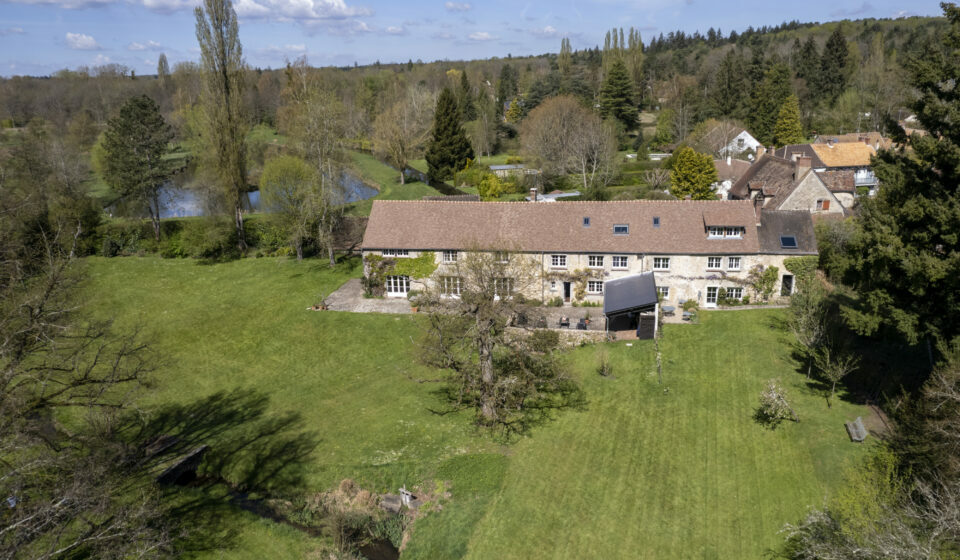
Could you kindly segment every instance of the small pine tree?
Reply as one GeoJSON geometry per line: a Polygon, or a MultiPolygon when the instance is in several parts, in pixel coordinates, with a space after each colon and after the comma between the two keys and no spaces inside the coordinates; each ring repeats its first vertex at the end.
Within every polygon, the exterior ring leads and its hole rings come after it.
{"type": "Polygon", "coordinates": [[[472,93],[472,89],[465,70],[461,75],[460,82],[460,98],[462,118],[465,123],[477,119],[477,111],[472,93]]]}
{"type": "Polygon", "coordinates": [[[600,91],[600,99],[601,113],[604,118],[613,118],[623,124],[625,130],[631,130],[636,127],[638,115],[637,107],[633,99],[633,92],[634,88],[625,64],[620,58],[613,62],[609,73],[600,91]]]}
{"type": "Polygon", "coordinates": [[[506,112],[505,117],[508,122],[513,123],[518,123],[521,119],[523,115],[522,108],[520,101],[517,97],[511,100],[509,107],[506,112]]]}
{"type": "Polygon", "coordinates": [[[461,115],[454,96],[449,88],[444,88],[438,98],[432,135],[425,157],[428,165],[428,176],[431,181],[442,181],[452,177],[455,172],[463,168],[474,155],[471,145],[461,125],[461,115]]]}
{"type": "Polygon", "coordinates": [[[804,141],[799,104],[798,98],[794,95],[790,95],[781,107],[777,121],[774,128],[774,138],[775,144],[779,147],[791,144],[798,144],[804,141]]]}
{"type": "Polygon", "coordinates": [[[718,181],[717,171],[710,156],[706,154],[701,154],[686,146],[677,151],[673,157],[674,161],[673,168],[670,173],[671,181],[671,194],[677,198],[682,199],[688,196],[696,200],[712,200],[717,197],[711,188],[712,184],[718,181]]]}

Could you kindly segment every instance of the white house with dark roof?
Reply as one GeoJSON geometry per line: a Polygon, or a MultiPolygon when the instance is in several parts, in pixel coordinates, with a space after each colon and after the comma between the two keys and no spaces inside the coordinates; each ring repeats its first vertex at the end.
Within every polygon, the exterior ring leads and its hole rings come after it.
{"type": "Polygon", "coordinates": [[[791,274],[784,266],[785,258],[818,254],[810,213],[756,209],[752,201],[669,201],[565,202],[553,204],[534,204],[522,202],[444,202],[375,200],[363,240],[363,254],[397,259],[416,257],[426,252],[433,253],[438,270],[429,280],[390,275],[385,282],[387,297],[405,297],[409,291],[436,285],[450,297],[459,295],[459,282],[453,275],[457,261],[466,251],[483,250],[494,252],[509,251],[531,261],[538,270],[538,283],[523,295],[546,302],[558,297],[568,304],[578,301],[602,303],[605,281],[653,271],[664,304],[696,299],[704,307],[716,306],[721,288],[732,300],[752,296],[749,275],[754,268],[778,267],[776,294],[791,295],[794,283],[791,274]]]}

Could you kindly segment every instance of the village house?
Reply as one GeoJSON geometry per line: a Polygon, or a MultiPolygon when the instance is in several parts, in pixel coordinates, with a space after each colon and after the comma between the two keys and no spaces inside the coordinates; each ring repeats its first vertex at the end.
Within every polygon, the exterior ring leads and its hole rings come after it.
{"type": "Polygon", "coordinates": [[[832,135],[818,135],[814,140],[813,144],[846,143],[850,143],[857,142],[867,144],[873,147],[876,152],[882,149],[890,149],[893,145],[893,141],[883,136],[880,132],[874,131],[859,133],[851,133],[832,135]]]}
{"type": "Polygon", "coordinates": [[[846,187],[851,180],[853,190],[858,188],[875,189],[878,185],[878,181],[871,167],[871,159],[877,152],[873,146],[863,142],[834,142],[828,138],[826,143],[789,145],[774,151],[773,155],[791,161],[799,157],[811,158],[811,166],[816,173],[821,174],[828,184],[846,187]]]}
{"type": "Polygon", "coordinates": [[[796,157],[792,160],[770,155],[765,155],[761,152],[758,159],[736,182],[730,189],[729,198],[733,200],[748,200],[764,210],[782,210],[803,211],[813,214],[833,214],[843,217],[845,209],[853,207],[855,192],[853,186],[848,189],[844,186],[829,185],[812,168],[812,161],[810,157],[796,157]]]}
{"type": "Polygon", "coordinates": [[[751,166],[750,162],[733,158],[729,155],[724,159],[716,159],[713,161],[719,180],[710,186],[717,195],[720,200],[728,200],[730,190],[740,177],[744,175],[751,166]]]}
{"type": "Polygon", "coordinates": [[[771,211],[748,201],[668,201],[568,202],[553,204],[532,204],[521,202],[446,202],[374,200],[363,242],[365,262],[372,256],[403,260],[431,252],[438,270],[428,278],[389,275],[383,280],[387,297],[406,297],[410,291],[436,287],[451,298],[460,293],[460,280],[456,275],[457,264],[466,252],[480,249],[527,260],[536,271],[536,284],[526,289],[526,297],[546,302],[559,298],[568,305],[578,302],[604,303],[605,282],[652,272],[663,303],[674,305],[691,299],[706,307],[717,306],[719,296],[740,300],[746,296],[757,297],[751,292],[750,271],[778,267],[774,296],[793,294],[794,278],[784,265],[786,258],[818,254],[810,213],[803,211],[771,211]]]}

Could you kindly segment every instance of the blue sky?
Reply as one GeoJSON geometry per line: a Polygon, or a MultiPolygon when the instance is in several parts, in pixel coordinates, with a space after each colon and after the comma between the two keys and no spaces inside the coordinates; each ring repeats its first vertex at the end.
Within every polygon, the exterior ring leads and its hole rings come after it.
{"type": "MultiPolygon", "coordinates": [[[[412,0],[235,0],[246,58],[252,66],[281,67],[286,59],[306,55],[312,65],[328,65],[415,60],[468,59],[558,51],[561,37],[569,36],[575,49],[601,45],[605,31],[611,27],[639,27],[645,40],[656,34],[676,29],[704,31],[712,26],[725,31],[780,23],[785,20],[824,21],[847,18],[939,15],[938,0],[837,2],[827,0],[726,2],[703,0],[412,0]]],[[[0,75],[27,74],[43,76],[59,69],[113,62],[127,65],[141,74],[154,73],[159,52],[165,52],[171,62],[198,59],[192,10],[197,0],[0,0],[0,75]]]]}

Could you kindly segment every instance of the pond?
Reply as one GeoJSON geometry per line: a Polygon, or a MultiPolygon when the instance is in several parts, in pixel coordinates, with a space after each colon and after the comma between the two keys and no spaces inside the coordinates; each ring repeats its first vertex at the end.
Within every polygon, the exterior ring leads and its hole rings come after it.
{"type": "MultiPolygon", "coordinates": [[[[193,190],[182,188],[171,182],[162,189],[160,194],[162,209],[160,218],[204,216],[204,210],[203,198],[193,190]]],[[[348,172],[344,172],[342,182],[345,188],[345,193],[344,203],[351,203],[371,198],[379,194],[378,190],[365,182],[360,177],[348,172]]],[[[247,200],[244,205],[247,210],[255,212],[260,210],[260,191],[252,191],[247,194],[247,200]]]]}

